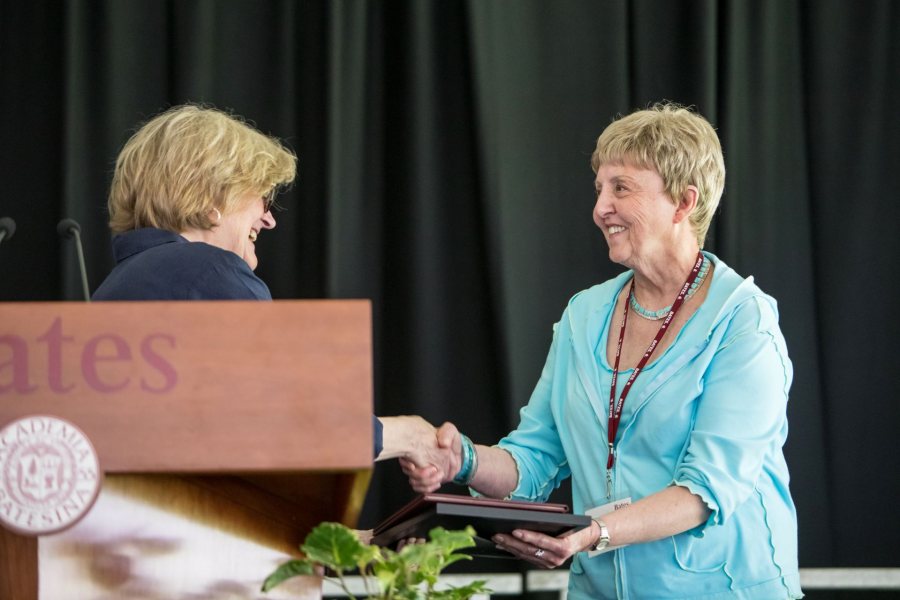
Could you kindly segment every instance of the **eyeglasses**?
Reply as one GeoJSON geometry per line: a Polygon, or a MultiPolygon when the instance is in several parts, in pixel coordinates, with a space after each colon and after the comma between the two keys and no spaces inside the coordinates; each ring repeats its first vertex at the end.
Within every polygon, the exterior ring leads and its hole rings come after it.
{"type": "Polygon", "coordinates": [[[278,191],[278,186],[274,185],[268,193],[261,197],[264,204],[264,213],[270,212],[275,203],[275,199],[278,191]]]}

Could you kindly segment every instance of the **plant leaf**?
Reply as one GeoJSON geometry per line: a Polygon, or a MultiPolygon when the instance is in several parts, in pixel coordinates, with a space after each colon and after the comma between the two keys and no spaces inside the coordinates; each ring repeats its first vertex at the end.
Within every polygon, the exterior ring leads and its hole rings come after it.
{"type": "Polygon", "coordinates": [[[447,558],[446,559],[442,567],[445,568],[450,565],[461,560],[472,560],[472,556],[464,554],[454,554],[447,558]]]}
{"type": "Polygon", "coordinates": [[[444,590],[436,590],[429,593],[429,600],[463,600],[468,599],[477,594],[486,594],[491,591],[486,585],[485,581],[479,580],[470,583],[466,585],[444,590]]]}
{"type": "Polygon", "coordinates": [[[309,560],[326,566],[336,571],[342,571],[352,569],[358,566],[361,556],[366,555],[366,548],[352,530],[338,523],[324,522],[315,527],[307,536],[301,549],[309,560]]]}
{"type": "Polygon", "coordinates": [[[382,549],[380,547],[373,545],[363,545],[360,553],[357,557],[357,566],[362,573],[366,566],[372,563],[378,563],[383,561],[382,549]]]}
{"type": "Polygon", "coordinates": [[[387,590],[396,588],[401,575],[402,569],[401,565],[393,561],[388,561],[374,566],[374,573],[379,583],[382,594],[387,590]]]}
{"type": "Polygon", "coordinates": [[[303,575],[314,575],[314,566],[309,560],[298,560],[294,559],[284,563],[280,566],[264,580],[262,587],[262,592],[267,592],[284,581],[293,577],[303,575]]]}
{"type": "Polygon", "coordinates": [[[429,539],[437,545],[447,550],[448,554],[457,550],[475,546],[474,537],[476,533],[472,526],[468,526],[463,530],[448,531],[442,527],[436,527],[429,532],[429,539]]]}

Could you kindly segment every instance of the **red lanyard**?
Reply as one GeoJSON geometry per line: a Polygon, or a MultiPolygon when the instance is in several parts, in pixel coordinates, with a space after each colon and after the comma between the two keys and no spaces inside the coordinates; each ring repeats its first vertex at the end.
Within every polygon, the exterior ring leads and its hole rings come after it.
{"type": "Polygon", "coordinates": [[[627,396],[634,382],[649,361],[679,309],[683,303],[687,294],[698,275],[704,260],[703,252],[698,252],[697,259],[693,268],[677,297],[655,336],[624,386],[618,402],[615,401],[615,396],[621,351],[626,330],[629,300],[634,291],[634,278],[631,282],[625,304],[624,314],[617,345],[610,390],[610,397],[608,419],[608,449],[607,472],[607,498],[611,498],[612,484],[611,470],[615,461],[614,445],[623,407],[627,396]]]}

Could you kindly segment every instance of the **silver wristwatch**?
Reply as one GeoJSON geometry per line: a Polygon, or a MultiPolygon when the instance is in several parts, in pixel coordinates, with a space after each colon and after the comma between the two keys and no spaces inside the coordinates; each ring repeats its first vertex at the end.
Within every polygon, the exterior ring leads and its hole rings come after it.
{"type": "Polygon", "coordinates": [[[596,542],[589,547],[590,552],[591,551],[603,550],[609,545],[610,539],[607,525],[601,520],[592,517],[592,521],[598,525],[600,534],[596,542]]]}

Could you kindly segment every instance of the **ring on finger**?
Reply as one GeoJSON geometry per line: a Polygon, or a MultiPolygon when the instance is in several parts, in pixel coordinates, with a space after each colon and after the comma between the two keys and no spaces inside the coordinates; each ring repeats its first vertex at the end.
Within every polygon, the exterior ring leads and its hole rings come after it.
{"type": "Polygon", "coordinates": [[[534,555],[539,558],[541,558],[544,554],[545,553],[544,549],[539,548],[539,549],[536,550],[534,555]]]}

